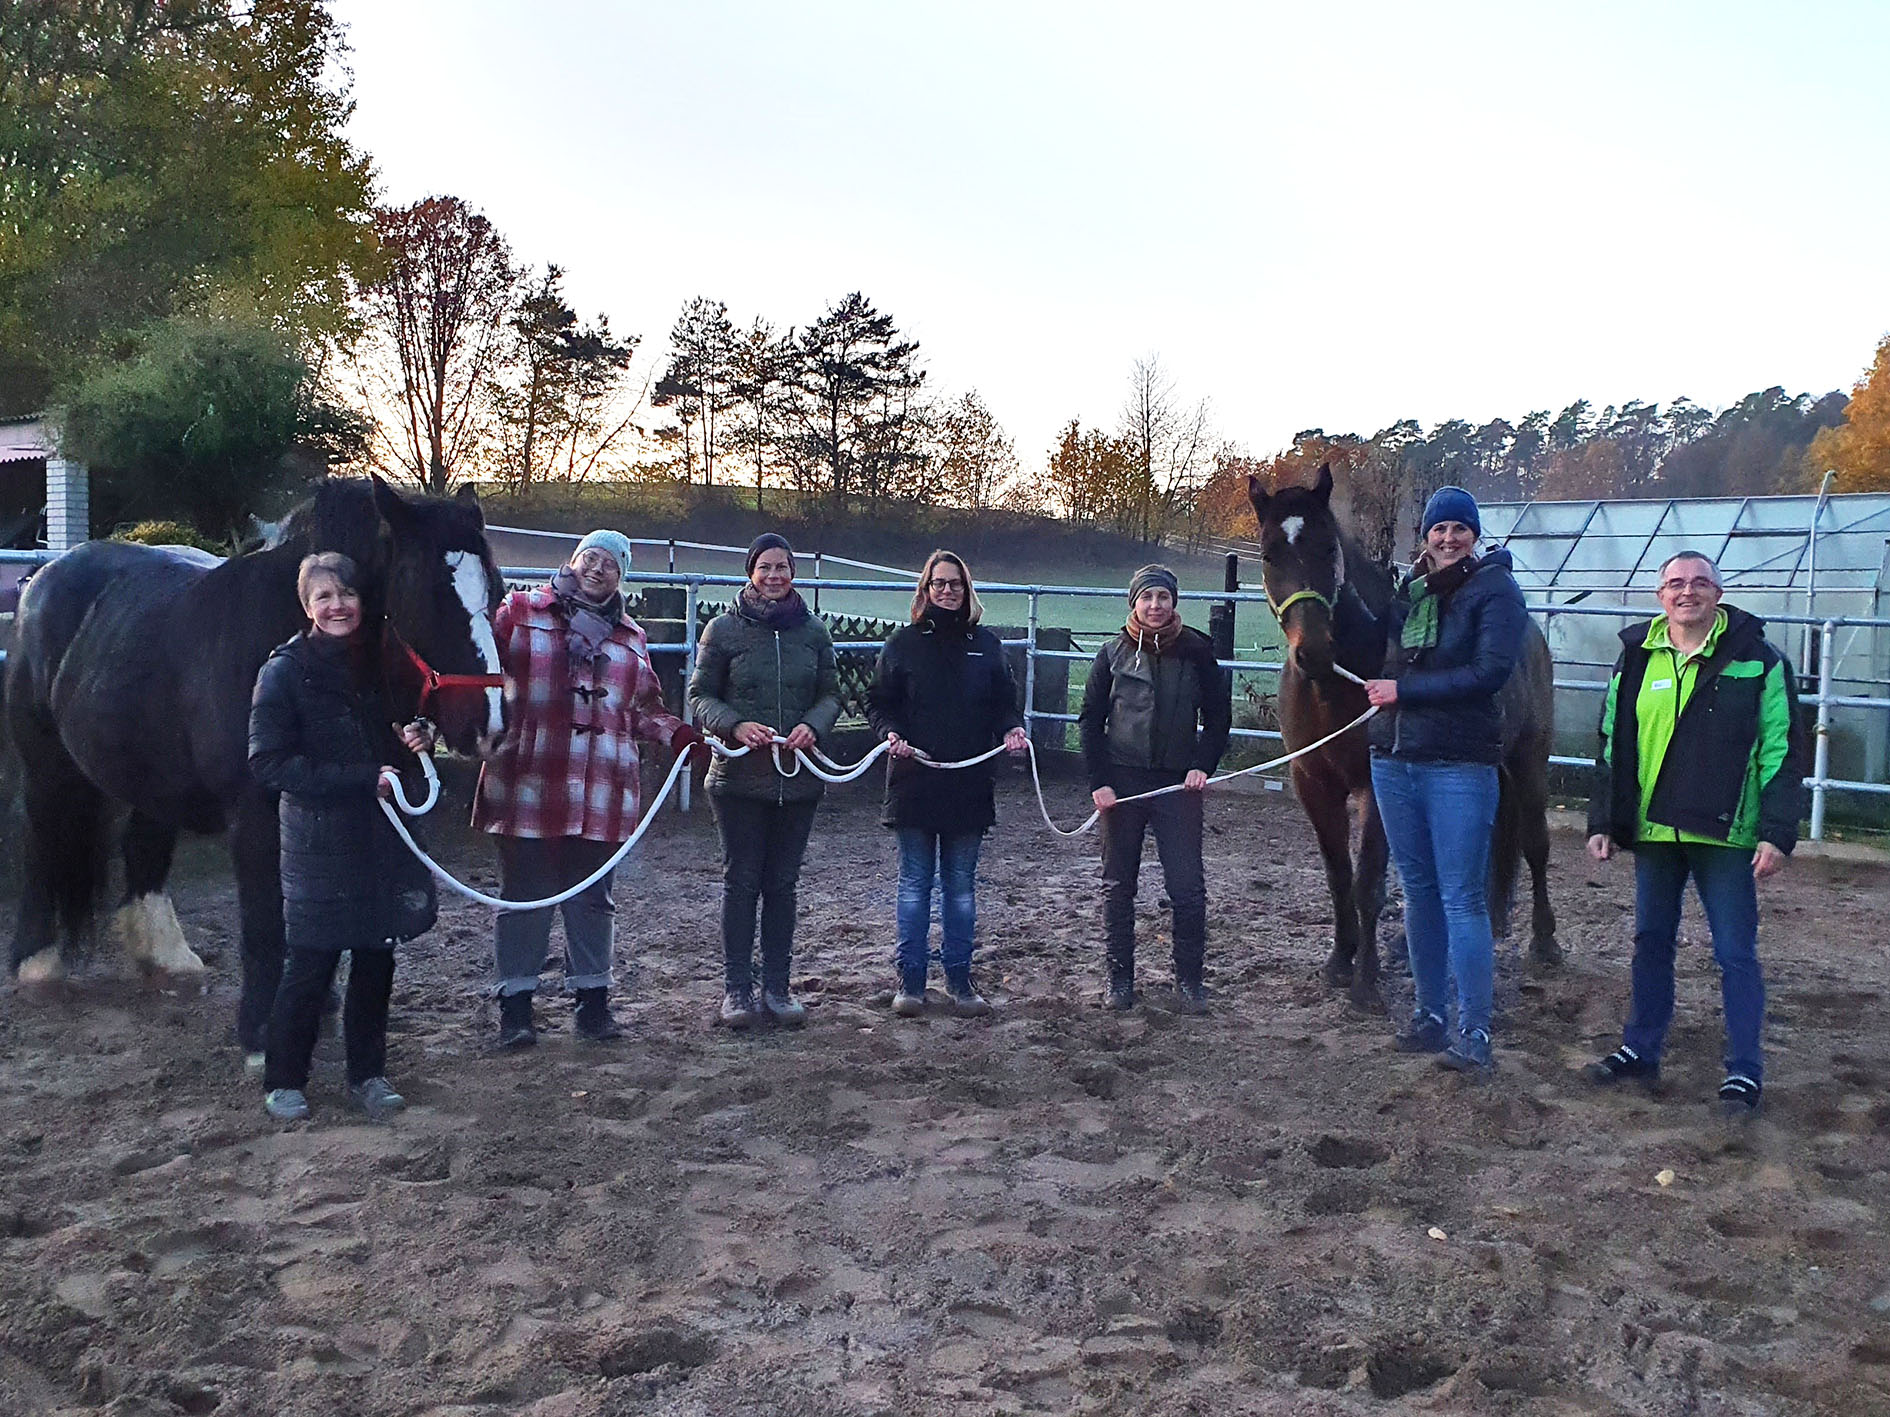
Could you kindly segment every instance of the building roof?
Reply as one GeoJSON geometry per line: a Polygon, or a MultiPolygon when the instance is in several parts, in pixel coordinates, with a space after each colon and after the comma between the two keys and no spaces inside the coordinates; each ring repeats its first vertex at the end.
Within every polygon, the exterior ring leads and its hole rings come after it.
{"type": "Polygon", "coordinates": [[[0,464],[44,460],[54,453],[51,440],[42,418],[36,417],[0,420],[0,464]]]}

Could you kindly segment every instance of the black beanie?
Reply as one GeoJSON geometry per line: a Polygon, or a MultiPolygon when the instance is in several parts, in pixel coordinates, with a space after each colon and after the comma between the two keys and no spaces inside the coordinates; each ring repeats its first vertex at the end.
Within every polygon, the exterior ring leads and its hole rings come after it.
{"type": "Polygon", "coordinates": [[[791,569],[794,559],[793,549],[786,538],[777,533],[769,532],[762,534],[755,539],[748,550],[745,562],[745,574],[751,576],[759,556],[764,552],[771,549],[781,549],[789,555],[791,569]]]}

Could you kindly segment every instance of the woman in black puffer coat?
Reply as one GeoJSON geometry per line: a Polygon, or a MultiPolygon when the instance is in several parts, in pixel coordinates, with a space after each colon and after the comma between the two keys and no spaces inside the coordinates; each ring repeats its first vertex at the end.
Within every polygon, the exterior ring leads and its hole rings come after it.
{"type": "Polygon", "coordinates": [[[265,1110],[278,1121],[304,1120],[309,1114],[305,1091],[319,1018],[343,950],[352,955],[343,1020],[351,1101],[376,1118],[404,1105],[385,1077],[385,1040],[396,945],[431,928],[437,909],[431,877],[399,841],[377,806],[382,775],[404,750],[431,751],[431,729],[417,722],[395,733],[380,682],[377,644],[364,632],[354,563],[336,552],[306,557],[298,574],[298,594],[312,625],[272,653],[258,676],[249,724],[249,765],[257,782],[280,795],[281,873],[286,947],[283,973],[270,1020],[264,1073],[265,1110]]]}
{"type": "Polygon", "coordinates": [[[914,760],[915,749],[940,762],[964,761],[988,751],[1001,742],[1015,755],[1027,749],[1013,676],[998,637],[978,623],[982,610],[963,559],[948,551],[934,551],[919,576],[910,624],[895,630],[882,650],[868,699],[869,723],[891,746],[883,824],[896,830],[899,850],[896,963],[900,980],[893,1007],[904,1017],[924,1010],[929,956],[930,906],[934,879],[941,886],[942,962],[948,996],[961,1016],[989,1013],[989,1005],[971,985],[976,865],[984,832],[995,823],[992,764],[954,770],[931,769],[914,760]]]}

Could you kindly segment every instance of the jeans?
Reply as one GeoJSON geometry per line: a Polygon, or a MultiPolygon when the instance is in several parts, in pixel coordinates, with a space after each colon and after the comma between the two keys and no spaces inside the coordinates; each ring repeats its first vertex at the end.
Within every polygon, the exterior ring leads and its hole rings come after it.
{"type": "Polygon", "coordinates": [[[1492,764],[1410,761],[1374,755],[1371,762],[1374,793],[1405,896],[1405,931],[1418,1011],[1446,1018],[1448,981],[1455,981],[1460,1032],[1490,1031],[1493,1007],[1494,947],[1486,896],[1489,849],[1499,796],[1498,770],[1492,764]]]}
{"type": "Polygon", "coordinates": [[[974,946],[976,870],[984,832],[940,833],[921,828],[897,829],[899,864],[896,923],[897,927],[896,965],[907,992],[923,993],[928,967],[932,893],[935,878],[939,881],[942,936],[941,962],[948,982],[968,979],[974,946]]]}
{"type": "MultiPolygon", "coordinates": [[[[1204,964],[1206,897],[1203,858],[1203,793],[1180,791],[1145,800],[1121,803],[1102,814],[1103,904],[1107,959],[1113,983],[1133,981],[1135,953],[1134,908],[1145,835],[1152,826],[1172,913],[1174,963],[1178,980],[1199,983],[1204,964]]],[[[1172,783],[1170,775],[1115,768],[1113,786],[1119,796],[1130,796],[1172,783]]]]}
{"type": "MultiPolygon", "coordinates": [[[[267,1089],[306,1089],[320,1020],[340,958],[340,951],[295,949],[288,951],[268,1025],[264,1084],[267,1089]]],[[[343,1032],[349,1084],[355,1085],[385,1073],[386,1032],[394,971],[394,951],[390,948],[352,950],[343,1013],[343,1032]]]]}
{"type": "MultiPolygon", "coordinates": [[[[580,894],[555,907],[498,913],[495,929],[495,948],[500,996],[536,991],[547,959],[554,909],[562,910],[566,942],[565,985],[572,990],[610,986],[613,981],[614,921],[613,870],[580,894]]],[[[587,877],[615,853],[619,844],[597,842],[577,837],[529,838],[501,835],[497,838],[501,862],[501,897],[508,900],[540,899],[557,894],[587,877]]]]}
{"type": "Polygon", "coordinates": [[[724,946],[725,986],[731,993],[752,988],[758,902],[759,906],[763,987],[778,994],[788,992],[795,921],[797,883],[819,801],[813,800],[778,803],[723,794],[710,794],[723,849],[724,883],[721,920],[724,946]]]}
{"type": "Polygon", "coordinates": [[[1758,919],[1757,893],[1748,850],[1726,846],[1672,843],[1644,843],[1636,846],[1636,930],[1632,972],[1632,1006],[1622,1041],[1648,1059],[1658,1061],[1674,1012],[1677,937],[1685,885],[1690,874],[1707,917],[1721,978],[1726,1041],[1724,1062],[1727,1071],[1762,1083],[1761,1032],[1764,1010],[1764,984],[1756,950],[1758,919]]]}

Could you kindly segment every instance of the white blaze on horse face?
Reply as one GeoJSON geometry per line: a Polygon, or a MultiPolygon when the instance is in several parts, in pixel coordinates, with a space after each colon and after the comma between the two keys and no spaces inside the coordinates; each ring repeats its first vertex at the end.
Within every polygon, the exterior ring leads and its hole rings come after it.
{"type": "Polygon", "coordinates": [[[1296,544],[1298,536],[1304,528],[1306,519],[1302,516],[1294,515],[1282,519],[1280,525],[1289,545],[1296,544]]]}
{"type": "MultiPolygon", "coordinates": [[[[502,673],[490,616],[489,585],[483,560],[469,551],[448,552],[446,560],[458,596],[469,617],[472,640],[489,675],[502,673]]],[[[486,733],[498,732],[502,725],[502,690],[488,688],[485,692],[487,703],[486,733]]]]}

